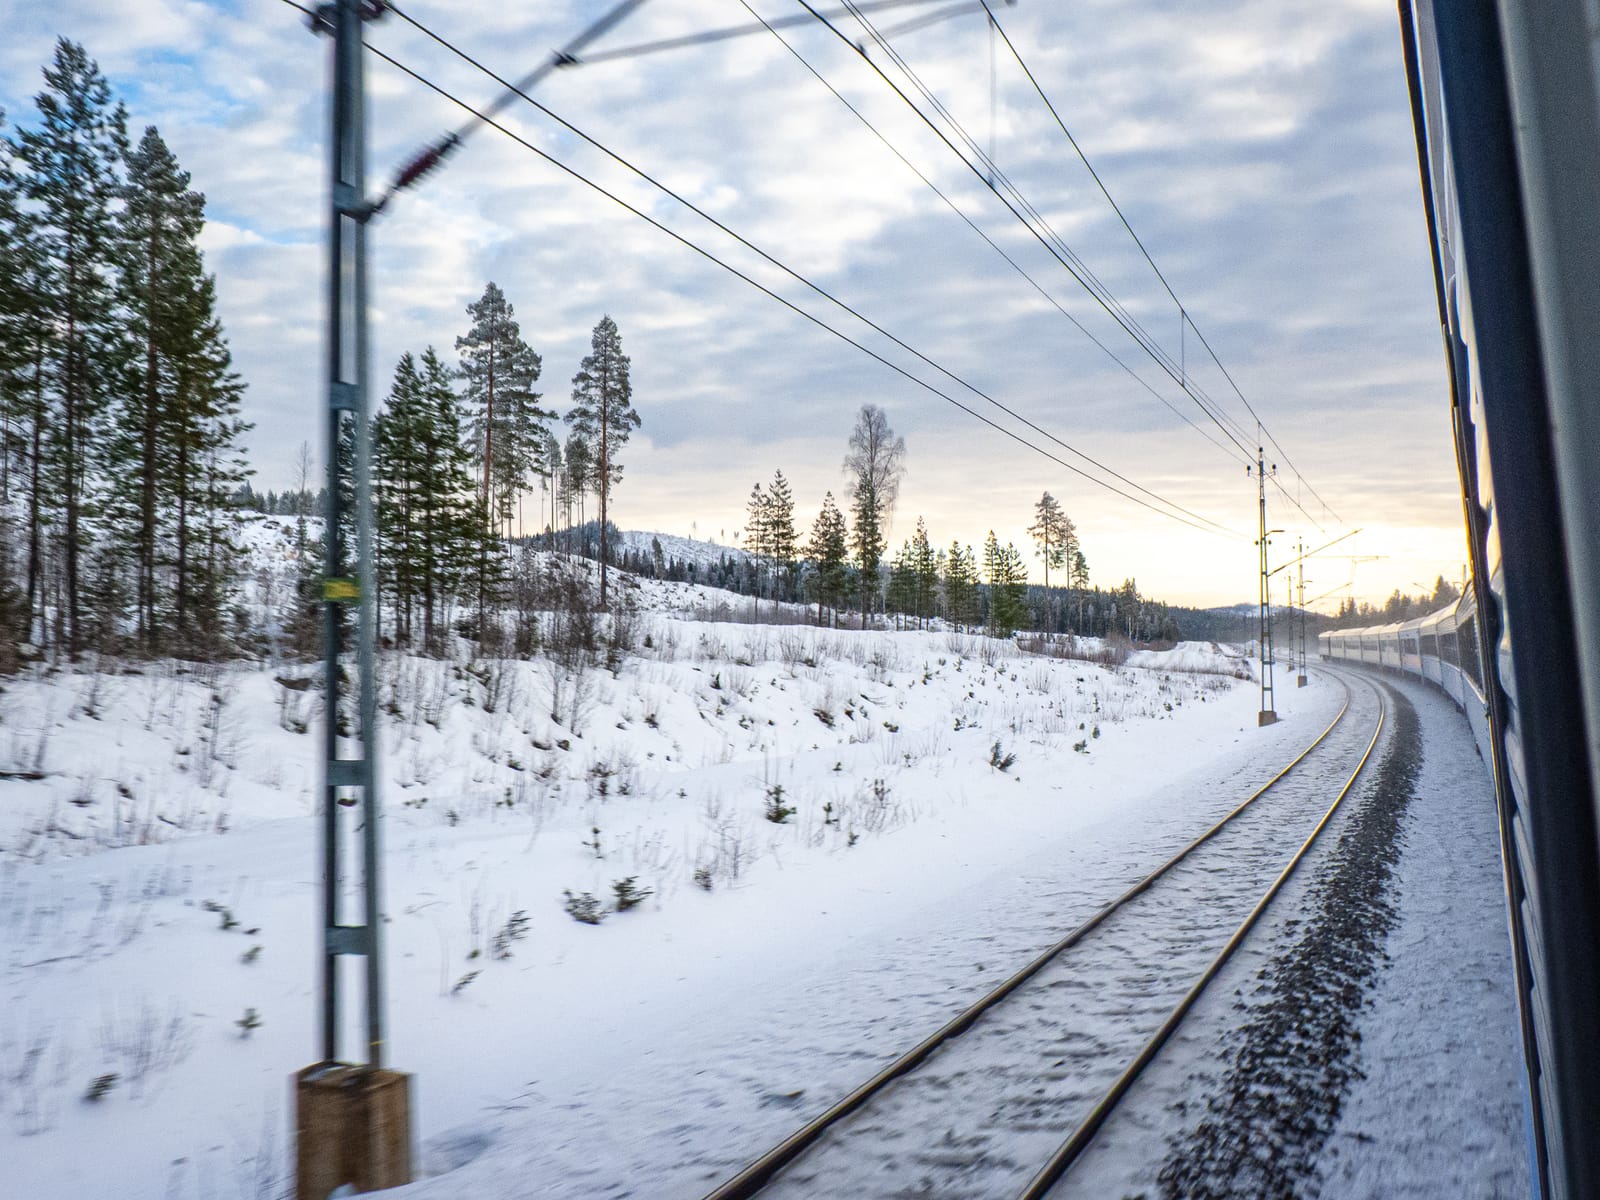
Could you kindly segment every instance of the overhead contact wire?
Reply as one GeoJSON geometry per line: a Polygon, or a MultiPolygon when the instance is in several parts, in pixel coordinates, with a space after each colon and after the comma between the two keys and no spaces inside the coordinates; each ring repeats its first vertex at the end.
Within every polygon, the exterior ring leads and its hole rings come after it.
{"type": "Polygon", "coordinates": [[[951,141],[949,136],[857,45],[806,0],[796,1],[861,58],[962,162],[1069,272],[1101,306],[1185,393],[1190,395],[1217,427],[1248,458],[1251,452],[1195,394],[1168,356],[1146,335],[1142,338],[1132,324],[1120,316],[1049,239],[1042,235],[995,183],[951,141]]]}
{"type": "MultiPolygon", "coordinates": [[[[1063,440],[926,355],[805,276],[790,267],[651,175],[522,91],[514,84],[508,82],[491,69],[441,35],[429,28],[391,3],[389,9],[420,32],[511,92],[519,96],[530,105],[621,166],[674,200],[717,229],[818,295],[836,306],[930,367],[976,396],[1104,474],[1135,490],[1191,520],[1233,537],[1241,536],[1234,531],[1163,496],[1124,476],[1063,440]]],[[[1125,493],[1073,466],[1075,472],[1096,483],[1126,497],[1125,493]]],[[[372,47],[375,53],[397,66],[402,66],[372,47]]],[[[441,94],[466,108],[465,104],[441,90],[441,94]]],[[[955,401],[940,391],[929,388],[947,400],[955,401]]],[[[586,183],[591,182],[581,176],[577,176],[586,183]]],[[[543,156],[543,151],[530,147],[543,156]]],[[[917,379],[907,373],[909,378],[917,379]]],[[[1063,461],[1062,465],[1071,466],[1063,461]]]]}
{"type": "MultiPolygon", "coordinates": [[[[740,3],[770,31],[779,43],[913,174],[1088,340],[1177,417],[1232,458],[1236,455],[1173,404],[1081,322],[902,152],[806,58],[770,23],[745,0],[740,3]]],[[[1238,457],[1237,461],[1249,463],[1248,457],[1238,457]]]]}
{"type": "Polygon", "coordinates": [[[992,10],[987,0],[980,0],[993,26],[1102,194],[1190,328],[1252,417],[1259,423],[1268,440],[1310,493],[1336,521],[1343,521],[1293,463],[1242,391],[1201,330],[1194,321],[1100,176],[992,10]]]}
{"type": "MultiPolygon", "coordinates": [[[[1210,527],[1161,508],[1105,482],[1035,444],[917,376],[738,269],[559,160],[478,109],[370,43],[364,43],[367,50],[396,69],[584,185],[818,327],[849,344],[886,367],[1010,439],[1092,483],[1158,515],[1202,532],[1241,536],[1221,526],[1210,527]]],[[[283,0],[292,7],[301,8],[292,0],[283,0]]]]}

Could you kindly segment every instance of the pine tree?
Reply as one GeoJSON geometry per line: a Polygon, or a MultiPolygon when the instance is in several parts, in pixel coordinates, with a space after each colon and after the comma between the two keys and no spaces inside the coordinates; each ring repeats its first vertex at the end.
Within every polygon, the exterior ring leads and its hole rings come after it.
{"type": "Polygon", "coordinates": [[[909,544],[910,550],[909,566],[913,576],[912,603],[912,612],[921,624],[934,614],[939,570],[937,556],[930,542],[924,520],[919,515],[914,535],[909,544]]]}
{"type": "Polygon", "coordinates": [[[49,299],[41,308],[52,335],[42,350],[40,403],[32,456],[38,468],[30,504],[29,604],[43,597],[42,563],[39,540],[44,495],[50,496],[61,515],[64,596],[55,613],[70,654],[82,649],[81,563],[89,540],[85,520],[94,505],[91,470],[100,451],[115,365],[112,301],[116,248],[112,210],[119,188],[118,172],[126,144],[124,109],[112,101],[109,85],[81,45],[58,39],[52,66],[44,68],[45,89],[34,98],[42,120],[38,129],[21,130],[17,149],[24,167],[23,192],[34,214],[34,231],[40,254],[39,296],[49,299]]]}
{"type": "Polygon", "coordinates": [[[958,542],[953,542],[945,559],[945,574],[944,585],[947,619],[961,627],[968,627],[976,623],[978,611],[977,577],[974,553],[970,546],[964,547],[958,542]]]}
{"type": "Polygon", "coordinates": [[[489,281],[480,299],[466,307],[473,324],[467,334],[456,339],[456,350],[461,353],[460,376],[465,382],[470,436],[482,449],[481,501],[501,527],[508,527],[527,476],[537,465],[544,440],[544,426],[555,414],[538,407],[539,394],[532,389],[542,370],[541,358],[523,341],[512,305],[497,285],[489,281]]]}
{"type": "Polygon", "coordinates": [[[891,562],[886,600],[886,611],[906,616],[915,615],[916,597],[916,574],[913,564],[913,554],[911,542],[906,540],[891,562]]]}
{"type": "Polygon", "coordinates": [[[461,440],[461,414],[448,369],[430,345],[418,365],[409,352],[398,363],[385,412],[378,418],[374,433],[380,585],[388,588],[396,617],[396,639],[410,644],[420,623],[422,644],[432,653],[440,650],[440,610],[478,554],[484,539],[496,541],[492,529],[478,528],[471,467],[473,457],[461,440]]]}
{"type": "Polygon", "coordinates": [[[231,355],[215,312],[214,279],[202,276],[191,301],[192,324],[185,349],[175,365],[168,436],[173,450],[166,487],[173,504],[169,519],[173,544],[174,628],[186,636],[191,630],[198,635],[196,649],[214,655],[221,646],[227,602],[237,577],[237,547],[232,539],[239,521],[230,499],[249,474],[240,439],[252,427],[239,417],[244,386],[232,369],[231,355]]]}
{"type": "Polygon", "coordinates": [[[114,473],[116,501],[114,525],[135,556],[137,633],[146,652],[154,651],[158,632],[157,597],[158,535],[171,503],[171,456],[177,411],[174,392],[186,359],[195,353],[210,315],[203,307],[202,260],[196,241],[204,225],[203,197],[189,189],[189,175],[183,171],[152,125],[128,157],[120,227],[122,269],[119,299],[126,322],[128,364],[118,413],[115,451],[121,470],[114,473]]]}
{"type": "Polygon", "coordinates": [[[845,519],[837,507],[830,491],[826,493],[819,515],[812,526],[806,554],[816,565],[816,582],[818,606],[818,625],[822,624],[824,603],[836,611],[847,593],[849,545],[845,519]]]}
{"type": "Polygon", "coordinates": [[[573,407],[565,417],[595,450],[595,488],[599,501],[600,547],[600,604],[605,607],[607,594],[608,539],[607,516],[610,492],[620,479],[622,468],[616,453],[625,445],[632,430],[640,425],[640,417],[631,404],[630,359],[621,352],[620,332],[610,316],[604,314],[592,333],[591,352],[583,361],[573,380],[573,407]]]}
{"type": "Polygon", "coordinates": [[[579,432],[573,432],[568,436],[565,446],[565,467],[563,479],[562,502],[565,524],[569,532],[568,551],[571,552],[570,531],[573,525],[573,509],[577,508],[579,526],[584,523],[583,498],[591,488],[593,481],[593,455],[587,439],[579,432]]]}
{"type": "Polygon", "coordinates": [[[743,547],[755,567],[757,582],[755,596],[758,604],[760,592],[759,581],[769,557],[769,526],[768,499],[759,482],[754,485],[747,503],[747,514],[743,537],[743,547]]]}
{"type": "Polygon", "coordinates": [[[1083,620],[1084,594],[1090,584],[1089,568],[1085,557],[1081,549],[1074,552],[1070,565],[1069,584],[1077,600],[1077,628],[1081,633],[1083,620]]]}
{"type": "Polygon", "coordinates": [[[1023,602],[1026,579],[1026,571],[1020,552],[1010,543],[1002,550],[992,529],[985,539],[983,558],[984,577],[989,587],[989,623],[992,633],[1007,638],[1022,624],[1026,614],[1023,602]]]}
{"type": "Polygon", "coordinates": [[[797,537],[793,521],[794,502],[789,485],[781,470],[776,470],[767,494],[766,522],[767,552],[779,577],[779,584],[787,595],[794,566],[799,553],[797,537]]]}
{"type": "Polygon", "coordinates": [[[864,617],[870,610],[871,595],[875,592],[879,566],[885,549],[888,529],[904,468],[905,441],[893,433],[881,408],[865,403],[859,411],[844,462],[853,521],[852,539],[862,578],[862,604],[864,617]]]}
{"type": "Polygon", "coordinates": [[[1069,566],[1076,551],[1076,533],[1074,525],[1059,503],[1049,492],[1045,492],[1034,508],[1035,523],[1027,530],[1037,546],[1037,556],[1044,560],[1045,586],[1048,590],[1050,569],[1069,566]]]}
{"type": "MultiPolygon", "coordinates": [[[[31,284],[38,276],[38,259],[29,222],[21,205],[21,184],[15,169],[10,141],[0,136],[0,674],[15,668],[18,644],[27,636],[29,608],[24,591],[17,585],[24,573],[19,561],[21,542],[13,517],[12,497],[16,491],[35,499],[28,488],[28,428],[40,424],[33,414],[33,351],[44,335],[36,293],[31,284]]],[[[0,109],[0,131],[4,128],[5,112],[0,109]]]]}

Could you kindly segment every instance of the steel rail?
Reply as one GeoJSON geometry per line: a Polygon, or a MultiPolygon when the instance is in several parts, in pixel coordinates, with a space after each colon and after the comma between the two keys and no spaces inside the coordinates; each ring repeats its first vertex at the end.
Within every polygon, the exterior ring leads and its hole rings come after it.
{"type": "Polygon", "coordinates": [[[1019,1195],[1018,1200],[1042,1200],[1080,1156],[1135,1081],[1163,1047],[1212,980],[1220,972],[1315,843],[1345,799],[1368,762],[1386,723],[1386,707],[1381,689],[1373,685],[1379,701],[1379,720],[1368,746],[1346,783],[1312,832],[1206,970],[1111,1088],[1019,1195]]]}
{"type": "Polygon", "coordinates": [[[893,1081],[911,1072],[945,1043],[963,1034],[980,1018],[1131,901],[1146,891],[1196,849],[1208,841],[1282,780],[1329,737],[1348,713],[1351,701],[1349,682],[1341,680],[1346,689],[1345,702],[1329,726],[1286,766],[1221,819],[1144,878],[1094,913],[1091,917],[916,1046],[705,1196],[704,1200],[747,1200],[760,1192],[783,1169],[816,1143],[830,1127],[859,1109],[893,1081]]]}

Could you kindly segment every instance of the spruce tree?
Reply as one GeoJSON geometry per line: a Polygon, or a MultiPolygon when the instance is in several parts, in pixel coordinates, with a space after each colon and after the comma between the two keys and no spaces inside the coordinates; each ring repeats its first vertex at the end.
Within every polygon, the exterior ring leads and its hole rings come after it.
{"type": "Polygon", "coordinates": [[[830,491],[826,493],[819,515],[811,527],[807,556],[815,563],[818,606],[818,625],[822,624],[822,611],[824,604],[835,610],[835,625],[837,608],[846,595],[848,582],[848,532],[844,516],[837,507],[830,491]]]}
{"type": "Polygon", "coordinates": [[[754,590],[757,605],[760,597],[760,580],[769,557],[769,526],[768,499],[759,482],[755,485],[747,502],[747,514],[743,537],[743,547],[753,563],[756,571],[756,586],[754,590]]]}
{"type": "Polygon", "coordinates": [[[905,541],[891,562],[886,600],[886,611],[898,614],[902,617],[915,615],[917,585],[911,541],[905,541]]]}
{"type": "Polygon", "coordinates": [[[472,454],[462,443],[460,406],[451,383],[451,373],[430,345],[419,363],[407,352],[398,363],[385,411],[379,416],[374,433],[380,585],[388,589],[396,616],[396,639],[409,644],[418,637],[430,653],[441,650],[441,608],[455,592],[486,540],[497,542],[492,530],[477,525],[480,509],[473,496],[472,454]]]}
{"type": "Polygon", "coordinates": [[[166,485],[174,506],[169,521],[173,539],[174,628],[182,634],[197,633],[196,651],[212,656],[221,648],[227,601],[237,581],[238,559],[234,537],[239,521],[231,499],[250,472],[243,455],[241,437],[252,427],[239,417],[244,386],[232,368],[231,354],[216,316],[214,279],[204,275],[197,283],[190,309],[193,321],[184,351],[174,370],[171,419],[167,435],[173,448],[166,485]]]}
{"type": "Polygon", "coordinates": [[[974,556],[970,546],[964,547],[958,542],[953,542],[945,559],[945,572],[944,587],[947,618],[959,627],[967,627],[975,623],[977,618],[977,582],[974,556]]]}
{"type": "Polygon", "coordinates": [[[910,542],[910,566],[913,576],[912,599],[912,611],[920,625],[933,615],[938,579],[938,558],[931,544],[924,520],[919,515],[914,535],[910,542]]]}
{"type": "Polygon", "coordinates": [[[781,470],[777,470],[767,492],[766,524],[767,552],[778,578],[774,589],[781,588],[788,594],[793,570],[799,551],[793,520],[794,502],[789,485],[781,470]]]}
{"type": "Polygon", "coordinates": [[[63,38],[57,41],[53,63],[43,71],[45,89],[35,97],[41,125],[20,131],[17,147],[24,170],[22,191],[32,211],[40,264],[42,311],[51,333],[41,361],[42,397],[49,409],[41,413],[32,456],[41,469],[31,504],[29,601],[42,594],[39,524],[44,520],[42,497],[48,495],[60,517],[64,596],[55,617],[71,654],[82,649],[82,563],[89,540],[86,522],[96,502],[91,471],[101,450],[116,358],[112,302],[117,250],[113,214],[126,140],[124,108],[113,103],[108,83],[82,47],[63,38]]]}
{"type": "Polygon", "coordinates": [[[1008,637],[1025,621],[1026,613],[1024,602],[1026,571],[1020,552],[1010,543],[1002,550],[992,529],[985,539],[983,555],[984,578],[989,587],[989,626],[996,636],[1008,637]]]}
{"type": "Polygon", "coordinates": [[[417,534],[419,466],[416,450],[426,422],[421,395],[421,383],[413,356],[408,351],[399,360],[384,409],[373,419],[373,474],[376,533],[376,570],[380,596],[387,592],[389,606],[395,614],[395,642],[401,646],[412,642],[412,618],[421,548],[417,534]]]}
{"type": "Polygon", "coordinates": [[[640,418],[631,403],[630,359],[622,353],[619,328],[609,315],[603,315],[592,332],[591,353],[585,357],[573,379],[573,407],[564,418],[587,440],[594,452],[594,485],[599,501],[600,549],[600,602],[603,608],[607,601],[608,531],[608,506],[611,490],[620,479],[622,467],[616,455],[626,443],[633,428],[640,426],[640,418]]]}

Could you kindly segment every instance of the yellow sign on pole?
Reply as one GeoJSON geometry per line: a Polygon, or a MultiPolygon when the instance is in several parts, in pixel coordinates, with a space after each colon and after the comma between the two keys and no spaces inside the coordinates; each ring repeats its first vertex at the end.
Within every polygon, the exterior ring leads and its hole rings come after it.
{"type": "Polygon", "coordinates": [[[360,600],[360,586],[356,580],[348,577],[332,577],[324,580],[322,587],[323,600],[331,602],[354,602],[360,600]]]}

